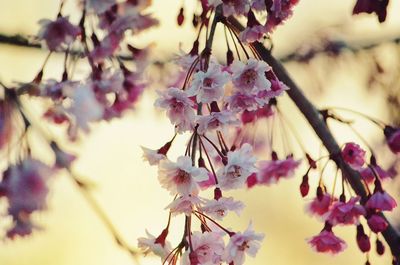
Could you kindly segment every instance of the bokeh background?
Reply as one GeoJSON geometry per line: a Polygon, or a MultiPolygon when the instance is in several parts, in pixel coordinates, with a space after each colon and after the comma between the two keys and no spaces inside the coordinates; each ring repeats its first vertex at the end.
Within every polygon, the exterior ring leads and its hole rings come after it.
{"type": "MultiPolygon", "coordinates": [[[[319,54],[307,63],[288,61],[286,65],[291,74],[318,107],[331,106],[340,106],[360,111],[387,121],[398,121],[399,112],[397,106],[400,52],[398,45],[387,40],[400,36],[400,2],[391,0],[386,23],[379,24],[376,17],[371,15],[350,16],[355,2],[347,0],[329,1],[302,0],[295,10],[295,15],[272,35],[275,55],[282,58],[301,47],[300,51],[312,47],[320,47],[328,40],[335,40],[339,44],[349,43],[357,49],[371,43],[383,43],[372,49],[354,52],[345,50],[339,54],[319,54]],[[377,61],[383,67],[384,73],[373,75],[377,61]]],[[[93,125],[90,135],[83,135],[75,144],[67,143],[59,129],[51,127],[52,133],[56,135],[66,149],[78,154],[79,158],[74,165],[74,169],[84,181],[92,184],[92,193],[124,239],[134,248],[137,243],[137,238],[145,235],[145,229],[156,235],[164,228],[168,213],[163,208],[173,199],[159,185],[157,179],[157,169],[142,161],[140,145],[155,149],[164,144],[173,135],[173,128],[165,116],[153,109],[156,87],[145,92],[136,108],[120,119],[93,125]]],[[[113,238],[65,173],[61,173],[51,182],[51,191],[48,202],[49,210],[37,215],[36,219],[43,229],[26,238],[19,238],[13,241],[5,240],[0,243],[0,263],[10,265],[84,265],[134,264],[132,258],[115,244],[113,238]]],[[[304,207],[308,200],[301,198],[298,189],[304,169],[300,169],[294,178],[269,187],[259,187],[230,194],[242,200],[247,206],[240,217],[231,214],[224,223],[239,230],[245,229],[251,219],[257,231],[267,234],[256,259],[249,258],[246,264],[295,264],[302,265],[337,264],[364,264],[365,256],[360,253],[355,242],[355,228],[339,228],[334,231],[348,242],[348,249],[343,253],[335,256],[318,254],[312,251],[304,240],[316,234],[323,228],[321,223],[305,214],[304,207]]],[[[137,46],[153,43],[153,60],[166,61],[181,48],[187,51],[191,47],[195,34],[190,25],[190,15],[195,7],[191,1],[177,1],[153,0],[153,6],[149,9],[160,21],[160,26],[132,40],[137,46]],[[188,18],[183,27],[176,27],[176,16],[183,2],[188,18]]],[[[45,18],[54,18],[58,11],[59,1],[49,0],[0,0],[0,34],[10,34],[35,35],[38,30],[38,20],[45,18]]],[[[0,44],[0,80],[7,85],[32,80],[48,54],[40,50],[0,44]]],[[[316,158],[320,151],[320,144],[301,115],[286,96],[279,103],[299,133],[305,146],[316,158]]],[[[356,120],[355,126],[377,151],[379,160],[383,165],[390,166],[395,159],[384,147],[382,133],[372,125],[349,113],[343,113],[344,117],[356,120]]],[[[358,139],[347,127],[332,123],[333,132],[340,143],[358,139]]],[[[59,76],[62,71],[62,57],[57,55],[51,58],[45,72],[46,77],[59,76]]],[[[166,69],[155,65],[148,74],[149,79],[166,81],[166,69]]],[[[371,264],[390,264],[391,260],[388,250],[383,257],[376,257],[373,246],[371,264]]],[[[186,137],[179,137],[171,151],[172,157],[177,156],[183,151],[186,137]]],[[[182,218],[174,218],[172,237],[181,238],[182,218]]],[[[74,13],[76,1],[67,0],[67,8],[71,13],[71,18],[76,20],[79,14],[74,13]]],[[[159,264],[159,258],[139,257],[140,264],[159,264]]],[[[225,48],[221,32],[217,32],[216,53],[225,48]]],[[[396,179],[386,187],[394,194],[400,193],[396,179]]],[[[38,145],[34,153],[46,160],[49,154],[38,145]]],[[[334,172],[328,169],[325,173],[325,182],[333,182],[334,172]]],[[[29,110],[34,114],[40,114],[40,105],[35,102],[29,110]]],[[[395,224],[400,222],[398,209],[389,217],[395,224]]],[[[40,143],[40,136],[32,134],[31,141],[40,143]]],[[[315,190],[316,175],[311,177],[311,185],[315,190]]]]}

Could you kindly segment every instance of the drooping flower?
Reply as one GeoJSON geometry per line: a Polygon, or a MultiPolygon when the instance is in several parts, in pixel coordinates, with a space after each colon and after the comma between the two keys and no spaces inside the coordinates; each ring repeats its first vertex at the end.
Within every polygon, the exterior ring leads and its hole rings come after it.
{"type": "Polygon", "coordinates": [[[365,207],[371,209],[379,211],[392,211],[396,206],[397,208],[397,204],[394,198],[387,193],[386,191],[381,190],[379,191],[375,191],[365,204],[365,207]]]}
{"type": "Polygon", "coordinates": [[[244,207],[243,203],[239,201],[236,201],[231,197],[228,198],[222,197],[217,200],[213,199],[214,200],[205,200],[204,204],[202,205],[201,210],[209,216],[216,219],[220,220],[227,215],[228,211],[234,211],[238,216],[244,207]]]}
{"type": "Polygon", "coordinates": [[[331,204],[334,200],[330,194],[322,191],[323,190],[319,187],[317,190],[317,196],[306,206],[306,210],[309,214],[313,216],[317,216],[321,217],[325,215],[330,209],[331,204]]]}
{"type": "Polygon", "coordinates": [[[38,38],[45,41],[46,45],[50,51],[57,51],[65,48],[73,42],[76,38],[81,33],[80,28],[74,25],[69,22],[68,17],[64,17],[60,16],[54,21],[46,19],[39,20],[39,24],[42,25],[38,34],[38,38]]]}
{"type": "Polygon", "coordinates": [[[203,201],[197,196],[192,194],[187,194],[189,195],[184,195],[177,198],[164,209],[169,209],[170,211],[173,215],[184,214],[189,216],[192,213],[196,206],[200,205],[203,201]]]}
{"type": "Polygon", "coordinates": [[[366,214],[366,212],[363,206],[359,204],[360,198],[359,196],[350,198],[348,202],[337,201],[333,203],[331,208],[327,216],[326,220],[333,225],[342,224],[342,225],[357,224],[359,223],[359,217],[366,214]]]}
{"type": "Polygon", "coordinates": [[[265,27],[266,27],[268,32],[272,32],[277,26],[281,24],[292,15],[294,6],[300,1],[298,0],[276,0],[274,1],[268,1],[267,10],[268,14],[266,23],[265,27]]]}
{"type": "Polygon", "coordinates": [[[259,170],[257,176],[257,182],[260,184],[267,184],[276,183],[282,178],[287,178],[293,175],[294,171],[300,164],[300,160],[294,160],[292,156],[290,156],[287,158],[282,160],[278,160],[261,161],[259,164],[259,170]]]}
{"type": "Polygon", "coordinates": [[[203,134],[207,132],[208,131],[217,129],[220,130],[228,126],[238,126],[240,123],[236,116],[231,112],[227,110],[223,110],[225,111],[217,112],[211,112],[210,115],[206,116],[199,116],[196,120],[199,126],[198,125],[197,131],[199,134],[203,134]]]}
{"type": "Polygon", "coordinates": [[[194,193],[198,191],[198,182],[208,179],[207,170],[203,168],[198,168],[193,166],[191,158],[187,156],[179,156],[176,163],[171,161],[167,159],[161,160],[159,164],[158,174],[158,178],[160,182],[162,187],[170,191],[171,195],[178,193],[182,195],[186,195],[194,193]]]}
{"type": "Polygon", "coordinates": [[[381,216],[377,214],[372,214],[367,220],[368,225],[373,232],[376,233],[382,232],[385,231],[388,226],[388,224],[386,220],[381,216]]]}
{"type": "Polygon", "coordinates": [[[390,126],[386,126],[384,129],[384,133],[386,138],[387,143],[391,151],[395,154],[396,154],[400,153],[400,128],[394,128],[390,126]]]}
{"type": "Polygon", "coordinates": [[[247,20],[247,26],[239,35],[240,40],[245,43],[251,43],[260,40],[267,32],[267,31],[266,27],[260,24],[256,18],[252,10],[250,9],[248,13],[247,20]]]}
{"type": "Polygon", "coordinates": [[[317,235],[308,240],[308,242],[311,246],[316,252],[336,254],[343,251],[347,246],[345,242],[334,234],[332,231],[332,226],[328,223],[327,223],[322,231],[317,235]]]}
{"type": "Polygon", "coordinates": [[[159,150],[153,150],[142,146],[143,156],[143,160],[148,161],[150,165],[158,165],[161,160],[166,159],[166,157],[164,154],[160,153],[159,154],[159,150]]]}
{"type": "Polygon", "coordinates": [[[162,108],[167,110],[167,114],[172,124],[176,125],[176,131],[180,133],[194,128],[194,124],[195,114],[193,107],[194,107],[194,103],[189,97],[186,91],[183,91],[177,88],[171,87],[165,91],[159,92],[160,98],[157,99],[154,106],[162,108]]]}
{"type": "Polygon", "coordinates": [[[228,152],[227,157],[227,164],[217,172],[218,179],[220,187],[225,190],[236,189],[241,187],[245,184],[247,177],[251,175],[251,173],[256,172],[255,164],[256,160],[252,153],[252,149],[251,145],[247,144],[243,144],[241,148],[237,150],[228,152]]]}
{"type": "Polygon", "coordinates": [[[381,179],[379,180],[385,180],[393,177],[393,173],[389,171],[383,169],[378,165],[371,165],[371,166],[363,168],[359,170],[361,176],[364,181],[369,184],[373,183],[375,181],[376,175],[381,179]]]}
{"type": "Polygon", "coordinates": [[[214,232],[205,232],[207,233],[194,232],[190,237],[192,245],[192,250],[189,254],[188,258],[189,258],[190,262],[184,263],[185,264],[191,265],[195,264],[200,265],[216,265],[222,263],[222,255],[224,254],[225,246],[223,239],[220,233],[214,232]]]}
{"type": "Polygon", "coordinates": [[[245,254],[249,255],[254,258],[260,247],[261,242],[264,238],[264,234],[256,233],[253,230],[251,222],[249,226],[243,233],[238,232],[231,236],[224,255],[224,258],[227,263],[233,262],[236,265],[242,265],[245,260],[245,254]]]}
{"type": "Polygon", "coordinates": [[[358,145],[354,143],[346,143],[345,146],[342,151],[342,156],[346,163],[347,163],[354,169],[359,169],[364,165],[365,161],[365,151],[358,145]]]}
{"type": "Polygon", "coordinates": [[[172,249],[171,244],[163,238],[163,240],[156,240],[159,238],[157,238],[151,234],[146,230],[146,233],[147,237],[144,237],[138,238],[138,247],[146,254],[150,252],[151,252],[158,256],[163,260],[164,260],[171,251],[172,249]]]}
{"type": "Polygon", "coordinates": [[[187,91],[189,96],[196,96],[197,103],[209,103],[220,100],[224,94],[224,88],[225,84],[229,81],[230,75],[226,71],[222,71],[220,65],[216,63],[210,62],[207,72],[199,71],[193,75],[193,79],[191,85],[187,91]]]}
{"type": "Polygon", "coordinates": [[[236,88],[238,92],[248,94],[256,94],[261,91],[267,91],[271,89],[271,83],[266,77],[265,73],[271,69],[269,65],[265,62],[250,58],[245,65],[242,61],[234,61],[231,66],[232,74],[232,81],[236,88]]]}

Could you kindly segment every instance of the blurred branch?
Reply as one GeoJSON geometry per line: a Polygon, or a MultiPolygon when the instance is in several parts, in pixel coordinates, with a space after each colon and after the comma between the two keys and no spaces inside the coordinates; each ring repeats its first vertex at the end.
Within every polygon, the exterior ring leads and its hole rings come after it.
{"type": "MultiPolygon", "coordinates": [[[[344,51],[350,51],[355,53],[364,50],[370,50],[379,46],[385,43],[389,43],[400,44],[400,36],[395,38],[379,39],[369,42],[364,43],[357,45],[343,41],[333,40],[327,40],[325,44],[318,47],[312,47],[304,52],[299,52],[299,49],[295,49],[294,51],[282,56],[276,58],[283,63],[295,61],[296,62],[305,62],[309,60],[318,55],[324,54],[333,55],[338,55],[344,51]]],[[[40,42],[36,41],[32,41],[28,38],[21,35],[10,35],[0,34],[0,44],[5,44],[29,48],[42,49],[40,42]]],[[[124,60],[131,60],[133,56],[125,55],[118,55],[119,59],[124,60]]],[[[70,52],[73,55],[83,55],[84,52],[75,50],[70,52]]],[[[59,52],[65,52],[64,50],[59,52]]]]}
{"type": "MultiPolygon", "coordinates": [[[[362,201],[364,202],[368,199],[366,191],[361,181],[361,177],[359,173],[351,168],[342,158],[340,148],[322,117],[317,109],[306,97],[287,72],[283,65],[271,55],[270,51],[264,47],[261,43],[255,41],[252,45],[260,55],[262,59],[270,65],[279,79],[290,88],[287,93],[292,100],[305,117],[315,132],[322,142],[329,153],[331,158],[341,170],[343,175],[348,181],[355,192],[360,196],[362,201]]],[[[400,263],[400,235],[393,225],[388,222],[389,225],[387,229],[382,233],[391,250],[393,256],[396,257],[396,265],[400,263]]],[[[239,32],[245,28],[234,18],[230,17],[227,22],[231,28],[239,32]]]]}

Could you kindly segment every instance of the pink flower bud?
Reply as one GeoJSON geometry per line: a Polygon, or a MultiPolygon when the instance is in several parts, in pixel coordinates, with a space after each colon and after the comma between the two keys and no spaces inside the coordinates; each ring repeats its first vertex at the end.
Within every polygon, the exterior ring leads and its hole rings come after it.
{"type": "Polygon", "coordinates": [[[373,232],[376,233],[382,232],[385,231],[388,226],[388,224],[384,218],[379,215],[375,214],[373,214],[367,221],[368,225],[373,232]]]}

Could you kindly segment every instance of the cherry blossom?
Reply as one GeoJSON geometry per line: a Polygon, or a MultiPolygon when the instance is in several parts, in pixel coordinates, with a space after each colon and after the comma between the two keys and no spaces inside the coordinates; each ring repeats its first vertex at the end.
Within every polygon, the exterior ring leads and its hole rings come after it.
{"type": "Polygon", "coordinates": [[[193,122],[195,118],[194,106],[194,102],[190,99],[186,91],[181,90],[177,88],[172,87],[164,91],[159,93],[160,96],[155,103],[155,107],[156,106],[167,110],[167,115],[171,121],[176,127],[177,132],[181,133],[187,130],[193,129],[193,122]]]}
{"type": "Polygon", "coordinates": [[[192,244],[192,250],[189,255],[190,262],[182,263],[184,264],[193,265],[191,264],[206,265],[214,265],[221,264],[222,260],[222,255],[224,254],[225,246],[223,239],[220,233],[216,232],[207,232],[205,233],[195,232],[190,236],[190,240],[192,244]]]}
{"type": "Polygon", "coordinates": [[[400,128],[394,128],[390,126],[386,126],[384,130],[384,132],[386,139],[388,145],[391,151],[396,154],[400,153],[400,128]]]}
{"type": "Polygon", "coordinates": [[[65,48],[72,43],[81,32],[79,27],[75,26],[69,22],[68,17],[59,16],[55,21],[52,21],[47,19],[43,19],[38,22],[41,26],[39,33],[37,35],[39,39],[44,40],[49,50],[54,51],[60,50],[65,48]]]}
{"type": "Polygon", "coordinates": [[[358,145],[354,143],[346,143],[345,146],[342,151],[342,156],[346,163],[347,162],[352,168],[356,169],[359,169],[364,165],[365,161],[365,151],[358,145]]]}
{"type": "Polygon", "coordinates": [[[376,190],[368,200],[365,205],[367,208],[376,210],[381,211],[392,211],[396,206],[397,208],[397,204],[394,198],[387,193],[388,192],[380,190],[376,190]]]}
{"type": "Polygon", "coordinates": [[[260,184],[267,184],[276,183],[282,178],[287,178],[293,175],[295,169],[300,165],[300,161],[295,160],[290,155],[288,158],[283,160],[279,160],[261,161],[259,164],[259,170],[257,176],[257,182],[260,184]]]}
{"type": "Polygon", "coordinates": [[[179,156],[176,163],[171,161],[167,159],[161,160],[159,164],[158,174],[158,178],[162,187],[170,191],[171,195],[175,195],[177,193],[187,195],[197,191],[198,190],[198,186],[197,182],[203,181],[208,179],[207,170],[203,168],[199,168],[192,166],[192,162],[190,157],[186,156],[179,156]]]}
{"type": "Polygon", "coordinates": [[[326,220],[333,225],[342,224],[342,225],[357,224],[359,223],[359,217],[366,214],[366,212],[363,206],[359,204],[360,198],[359,196],[350,198],[348,202],[336,201],[331,207],[326,220]]]}
{"type": "Polygon", "coordinates": [[[224,255],[224,259],[229,263],[233,262],[236,265],[240,265],[244,263],[245,259],[245,254],[249,255],[254,258],[256,254],[265,235],[257,233],[256,234],[253,230],[251,222],[249,226],[243,233],[238,232],[231,236],[224,255]]]}
{"type": "Polygon", "coordinates": [[[199,134],[203,134],[209,131],[217,129],[221,130],[228,126],[231,127],[240,125],[240,122],[236,116],[231,112],[227,110],[219,112],[211,112],[210,115],[206,116],[199,116],[196,120],[199,126],[198,125],[197,131],[199,134]]]}
{"type": "Polygon", "coordinates": [[[161,160],[166,159],[166,156],[163,154],[159,153],[159,150],[153,150],[145,147],[141,147],[143,152],[143,160],[148,161],[150,165],[158,165],[161,160]]]}
{"type": "Polygon", "coordinates": [[[215,63],[210,63],[207,72],[199,71],[193,75],[193,79],[191,85],[187,91],[189,96],[196,96],[197,102],[202,103],[209,103],[220,100],[224,94],[224,86],[230,79],[230,75],[225,71],[221,71],[221,66],[215,63]]]}
{"type": "Polygon", "coordinates": [[[271,85],[270,81],[266,77],[265,72],[271,70],[267,63],[250,58],[245,65],[242,61],[234,61],[231,66],[232,74],[232,81],[238,91],[242,93],[251,94],[255,94],[261,91],[267,91],[271,89],[271,85]]]}
{"type": "Polygon", "coordinates": [[[243,203],[239,201],[236,201],[231,197],[228,198],[222,197],[217,200],[213,199],[214,200],[208,200],[206,199],[204,203],[201,207],[201,210],[209,216],[218,220],[221,220],[227,215],[228,211],[234,211],[238,216],[244,207],[243,203]]]}
{"type": "Polygon", "coordinates": [[[359,170],[361,176],[364,181],[369,184],[373,183],[376,177],[376,175],[381,179],[379,180],[384,180],[389,179],[393,177],[393,173],[389,171],[383,169],[378,165],[371,165],[371,166],[363,168],[359,170]]]}
{"type": "Polygon", "coordinates": [[[202,200],[198,197],[196,195],[188,194],[189,195],[184,195],[179,197],[169,204],[165,209],[169,209],[170,211],[173,215],[184,214],[189,216],[195,208],[196,206],[201,204],[202,200]]]}
{"type": "Polygon", "coordinates": [[[368,225],[373,232],[376,233],[382,232],[385,231],[388,226],[388,224],[386,220],[381,216],[377,214],[372,214],[367,220],[368,225]]]}
{"type": "Polygon", "coordinates": [[[308,242],[315,251],[318,252],[336,254],[343,251],[347,246],[345,242],[334,234],[332,231],[332,227],[331,225],[327,223],[322,231],[317,235],[309,239],[308,242]]]}
{"type": "Polygon", "coordinates": [[[161,260],[164,260],[169,253],[170,253],[172,249],[171,244],[167,241],[165,239],[160,242],[159,243],[160,240],[151,234],[146,230],[146,233],[147,237],[144,237],[138,238],[138,247],[145,253],[149,253],[149,252],[153,253],[161,258],[161,260]]]}
{"type": "Polygon", "coordinates": [[[252,149],[251,145],[247,144],[243,144],[239,150],[233,151],[228,152],[227,157],[227,164],[217,172],[218,179],[220,187],[225,190],[236,189],[241,187],[245,184],[247,177],[251,175],[251,173],[255,172],[256,170],[255,164],[256,160],[252,153],[252,149]]]}
{"type": "Polygon", "coordinates": [[[322,217],[323,216],[330,210],[331,204],[333,201],[333,199],[329,193],[323,193],[320,188],[319,190],[318,188],[317,195],[306,207],[307,212],[313,216],[318,216],[322,217]]]}

